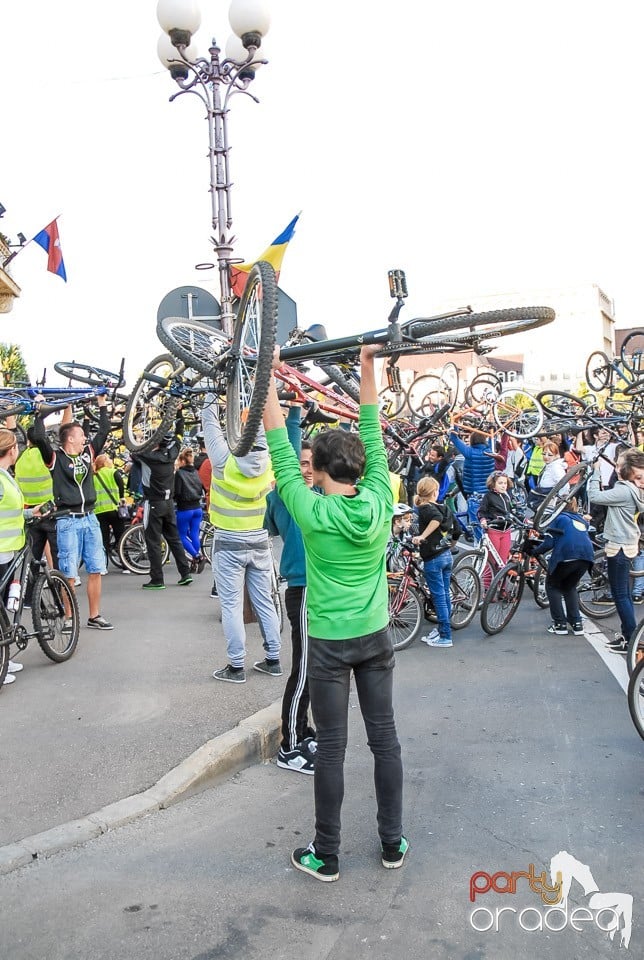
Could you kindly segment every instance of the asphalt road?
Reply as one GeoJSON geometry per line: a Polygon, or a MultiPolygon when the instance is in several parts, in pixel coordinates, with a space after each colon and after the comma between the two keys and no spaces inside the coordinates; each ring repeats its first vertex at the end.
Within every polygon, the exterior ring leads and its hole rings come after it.
{"type": "MultiPolygon", "coordinates": [[[[294,960],[404,957],[473,960],[623,956],[644,957],[642,842],[643,745],[631,724],[622,688],[586,637],[549,637],[547,614],[526,599],[510,629],[491,639],[475,625],[457,635],[452,650],[432,650],[419,642],[397,656],[396,709],[405,767],[405,828],[412,846],[403,869],[385,872],[378,861],[370,758],[355,694],[351,699],[340,881],[323,885],[290,867],[289,852],[312,837],[312,779],[262,763],[189,800],[0,878],[0,957],[16,960],[189,960],[274,957],[294,960]],[[470,900],[471,875],[479,871],[478,886],[500,873],[548,871],[551,858],[562,850],[576,864],[565,914],[552,915],[526,878],[517,878],[515,894],[485,891],[470,900]],[[592,908],[589,873],[601,896],[635,899],[628,952],[618,946],[625,929],[623,919],[613,942],[604,930],[612,916],[592,908]]],[[[129,785],[167,764],[195,737],[213,734],[213,725],[275,693],[259,675],[240,689],[208,683],[214,641],[212,608],[198,599],[206,589],[198,584],[192,601],[175,589],[141,601],[132,582],[110,579],[107,596],[123,591],[123,617],[137,618],[127,632],[88,636],[62,696],[57,678],[73,666],[51,669],[50,710],[59,717],[57,704],[68,704],[56,751],[56,730],[42,705],[23,743],[11,735],[13,776],[24,798],[23,775],[42,799],[64,755],[68,772],[76,765],[73,803],[64,795],[27,816],[12,813],[12,834],[23,825],[46,827],[48,818],[89,802],[81,797],[115,798],[129,785]],[[71,689],[81,686],[85,720],[72,724],[71,689]],[[183,624],[182,636],[167,640],[169,620],[183,624]],[[88,708],[96,718],[86,732],[88,708]]],[[[1,704],[5,734],[23,723],[36,699],[28,684],[41,684],[36,667],[25,672],[1,704]]],[[[111,601],[104,610],[119,620],[111,601]]]]}

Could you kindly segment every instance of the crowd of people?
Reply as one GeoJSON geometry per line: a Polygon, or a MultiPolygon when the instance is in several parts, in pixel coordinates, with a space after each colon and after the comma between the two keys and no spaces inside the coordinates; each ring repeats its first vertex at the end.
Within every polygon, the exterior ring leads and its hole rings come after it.
{"type": "MultiPolygon", "coordinates": [[[[65,413],[54,445],[39,414],[27,431],[27,445],[21,453],[11,424],[0,430],[0,577],[25,541],[25,519],[40,518],[27,529],[35,561],[45,555],[76,590],[82,561],[89,609],[86,628],[105,631],[117,628],[103,612],[101,583],[111,542],[119,540],[130,518],[132,502],[141,500],[150,574],[142,589],[153,592],[166,589],[162,541],[170,548],[181,587],[189,587],[210,558],[214,582],[211,595],[220,599],[226,662],[211,675],[219,682],[246,683],[245,597],[250,600],[261,631],[265,656],[252,669],[270,678],[282,677],[280,624],[272,594],[273,563],[269,537],[281,538],[280,575],[286,584],[285,605],[290,626],[291,670],[283,692],[278,767],[314,776],[315,833],[310,845],[292,851],[293,866],[325,882],[337,880],[349,684],[353,674],[374,763],[381,862],[387,868],[401,867],[409,846],[402,824],[402,765],[392,706],[393,649],[389,635],[387,569],[396,569],[402,543],[410,539],[420,553],[438,624],[422,639],[432,648],[452,647],[450,586],[456,517],[472,547],[487,536],[502,564],[510,555],[512,526],[517,511],[531,511],[583,459],[595,462],[595,471],[582,501],[572,501],[532,551],[549,554],[546,588],[555,635],[584,632],[575,587],[592,565],[595,550],[590,533],[604,531],[611,592],[622,628],[611,648],[622,653],[635,628],[634,603],[642,599],[644,584],[631,587],[630,565],[644,569],[641,529],[636,517],[644,515],[644,453],[631,436],[603,431],[541,434],[522,444],[504,434],[495,446],[485,432],[454,428],[431,446],[404,483],[389,471],[379,420],[373,361],[376,348],[362,348],[359,431],[323,428],[311,442],[302,440],[302,408],[292,402],[285,417],[272,381],[261,429],[246,456],[233,456],[221,427],[217,396],[206,396],[197,444],[186,444],[180,412],[173,429],[151,449],[131,455],[120,469],[105,451],[110,431],[105,398],[98,396],[99,418],[93,431],[65,413]],[[200,543],[204,514],[213,526],[212,555],[206,559],[200,543]]],[[[23,664],[11,659],[4,684],[13,683],[23,664]]]]}

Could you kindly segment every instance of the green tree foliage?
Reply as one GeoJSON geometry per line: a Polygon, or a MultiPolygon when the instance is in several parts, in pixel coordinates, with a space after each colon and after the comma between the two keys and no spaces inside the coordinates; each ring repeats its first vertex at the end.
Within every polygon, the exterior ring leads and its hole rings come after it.
{"type": "Polygon", "coordinates": [[[23,357],[21,349],[19,345],[6,343],[0,343],[0,375],[2,378],[2,384],[6,387],[14,386],[29,382],[29,377],[25,361],[23,357]]]}

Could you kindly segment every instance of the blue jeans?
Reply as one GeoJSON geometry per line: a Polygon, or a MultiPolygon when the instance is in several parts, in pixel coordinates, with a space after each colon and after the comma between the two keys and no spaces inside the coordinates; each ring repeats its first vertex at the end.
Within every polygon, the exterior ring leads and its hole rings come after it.
{"type": "Polygon", "coordinates": [[[348,710],[351,675],[353,671],[361,711],[366,729],[368,744],[374,758],[374,781],[377,806],[378,833],[382,843],[397,843],[402,835],[402,800],[403,778],[401,750],[396,731],[392,699],[394,655],[388,628],[368,635],[346,640],[309,639],[308,683],[317,740],[314,781],[316,831],[314,840],[316,851],[338,855],[340,842],[341,810],[344,793],[344,763],[348,734],[348,710]]]}
{"type": "Polygon", "coordinates": [[[257,617],[267,659],[279,660],[281,642],[279,621],[272,597],[272,557],[267,536],[255,537],[256,531],[251,531],[241,540],[218,531],[213,542],[212,557],[212,569],[217,586],[221,606],[223,631],[226,639],[228,660],[233,668],[245,667],[245,631],[243,614],[244,596],[244,583],[257,617]]]}
{"type": "Polygon", "coordinates": [[[451,627],[450,620],[452,611],[450,591],[450,581],[453,562],[450,550],[446,550],[435,558],[424,561],[424,572],[427,585],[431,594],[438,623],[439,634],[442,639],[451,639],[451,627]]]}
{"type": "Polygon", "coordinates": [[[615,602],[623,636],[628,642],[636,628],[636,619],[631,594],[630,573],[631,561],[624,553],[621,548],[616,555],[607,557],[607,572],[613,598],[615,602]]]}
{"type": "Polygon", "coordinates": [[[476,543],[480,542],[482,538],[482,529],[478,517],[478,511],[483,495],[478,493],[471,493],[467,495],[467,517],[476,543]]]}
{"type": "Polygon", "coordinates": [[[101,532],[98,520],[95,514],[89,514],[82,517],[63,516],[58,519],[56,528],[58,551],[59,570],[69,579],[75,579],[78,575],[78,565],[83,559],[88,574],[103,574],[106,570],[106,561],[101,532]]]}
{"type": "MultiPolygon", "coordinates": [[[[632,597],[640,597],[644,595],[644,576],[634,578],[633,582],[632,597]]],[[[644,571],[644,551],[641,550],[639,554],[632,560],[632,571],[644,571]]]]}

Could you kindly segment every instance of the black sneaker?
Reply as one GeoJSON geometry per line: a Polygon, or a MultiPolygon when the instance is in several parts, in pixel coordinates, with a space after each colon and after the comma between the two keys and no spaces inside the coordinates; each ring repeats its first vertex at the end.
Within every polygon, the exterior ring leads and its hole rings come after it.
{"type": "Polygon", "coordinates": [[[316,852],[314,844],[310,843],[308,847],[295,849],[291,855],[291,862],[297,869],[309,874],[319,880],[325,882],[331,882],[339,879],[338,860],[337,855],[328,855],[316,852]]]}
{"type": "Polygon", "coordinates": [[[216,583],[213,583],[213,584],[210,595],[211,598],[218,598],[218,592],[217,590],[216,583]]]}
{"type": "Polygon", "coordinates": [[[142,589],[147,590],[163,590],[166,588],[164,583],[159,583],[150,581],[142,584],[142,589]]]}
{"type": "Polygon", "coordinates": [[[246,682],[245,672],[243,668],[233,668],[229,663],[223,668],[213,672],[212,677],[218,680],[234,683],[242,683],[246,682]]]}
{"type": "Polygon", "coordinates": [[[607,642],[607,647],[620,647],[624,645],[626,641],[622,634],[615,634],[613,640],[607,642]]]}
{"type": "Polygon", "coordinates": [[[554,622],[547,628],[547,632],[551,634],[562,635],[568,635],[568,626],[566,623],[558,622],[554,622]]]}
{"type": "Polygon", "coordinates": [[[193,578],[189,572],[181,577],[178,582],[178,585],[183,586],[189,585],[193,583],[193,578]]]}
{"type": "Polygon", "coordinates": [[[273,660],[265,659],[262,661],[258,661],[253,664],[253,668],[258,671],[275,677],[278,677],[282,675],[281,665],[279,660],[273,660]]]}
{"type": "Polygon", "coordinates": [[[409,848],[409,842],[403,835],[398,844],[382,844],[381,849],[382,865],[388,869],[396,869],[402,866],[406,854],[409,848]]]}
{"type": "Polygon", "coordinates": [[[276,762],[278,767],[310,775],[314,775],[314,763],[312,755],[305,747],[295,747],[293,750],[287,751],[280,749],[276,762]]]}
{"type": "Polygon", "coordinates": [[[627,641],[622,637],[618,642],[617,638],[615,641],[608,644],[608,647],[611,652],[618,654],[626,655],[628,649],[628,645],[627,641]]]}
{"type": "Polygon", "coordinates": [[[572,631],[575,636],[579,636],[584,635],[583,622],[579,621],[572,624],[571,627],[572,631]]]}
{"type": "Polygon", "coordinates": [[[100,630],[107,631],[114,629],[113,624],[101,615],[88,619],[87,624],[88,627],[100,630]]]}
{"type": "Polygon", "coordinates": [[[201,555],[196,559],[196,570],[197,574],[201,574],[206,566],[206,560],[205,556],[201,555]]]}
{"type": "Polygon", "coordinates": [[[644,595],[638,595],[632,597],[633,604],[639,605],[643,603],[644,603],[644,595]]]}

